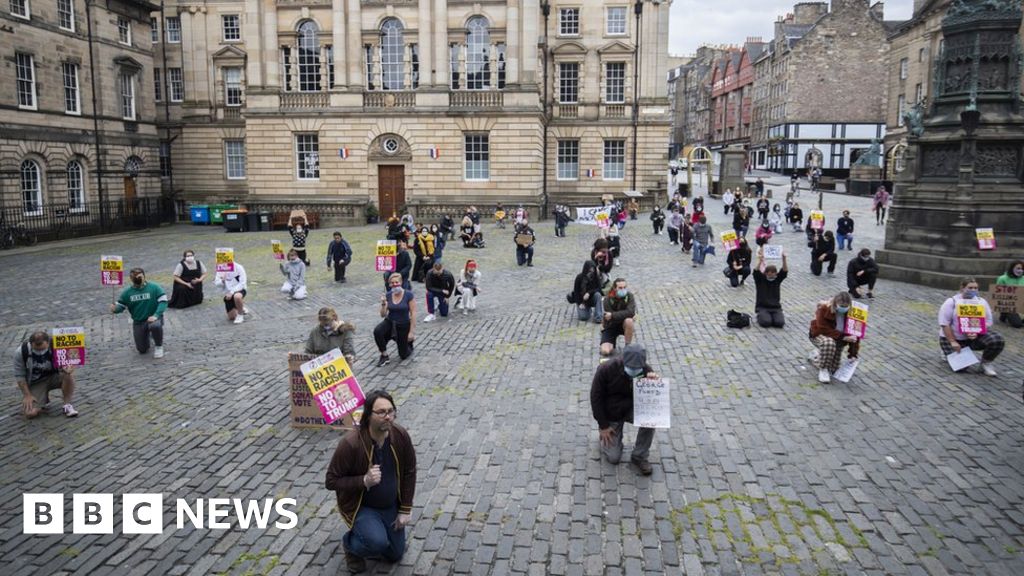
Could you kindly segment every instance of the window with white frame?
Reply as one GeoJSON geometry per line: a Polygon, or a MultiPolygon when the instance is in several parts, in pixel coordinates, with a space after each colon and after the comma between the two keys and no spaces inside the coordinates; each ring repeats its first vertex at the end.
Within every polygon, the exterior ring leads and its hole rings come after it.
{"type": "Polygon", "coordinates": [[[292,74],[291,70],[292,58],[291,48],[287,46],[281,46],[281,65],[284,72],[285,88],[286,91],[290,91],[294,90],[292,83],[292,74]]]}
{"type": "Polygon", "coordinates": [[[167,17],[165,21],[166,39],[168,43],[181,43],[181,22],[180,17],[167,17]]]}
{"type": "Polygon", "coordinates": [[[495,48],[497,55],[497,66],[498,70],[497,89],[504,89],[506,85],[506,47],[505,43],[498,43],[495,48]]]}
{"type": "Polygon", "coordinates": [[[162,89],[161,72],[160,68],[153,68],[153,75],[154,99],[158,102],[162,100],[162,89]]]}
{"type": "Polygon", "coordinates": [[[225,164],[226,178],[230,180],[235,179],[246,179],[246,153],[244,140],[225,140],[224,144],[225,156],[225,164]]]}
{"type": "Polygon", "coordinates": [[[238,67],[229,67],[224,69],[225,101],[225,105],[231,107],[237,107],[242,105],[242,70],[238,67]]]}
{"type": "Polygon", "coordinates": [[[18,100],[18,107],[22,109],[30,109],[35,110],[37,106],[34,63],[34,57],[30,54],[20,53],[16,53],[16,88],[18,100]]]}
{"type": "Polygon", "coordinates": [[[79,115],[81,113],[78,71],[80,67],[76,64],[66,62],[62,64],[62,70],[64,93],[65,111],[69,114],[79,115]]]}
{"type": "Polygon", "coordinates": [[[467,26],[466,55],[466,88],[470,90],[482,90],[490,88],[490,42],[489,27],[487,19],[481,16],[475,16],[468,21],[467,26]]]}
{"type": "Polygon", "coordinates": [[[159,26],[159,20],[155,17],[150,17],[151,37],[151,43],[155,44],[159,43],[160,39],[159,26]]]}
{"type": "Polygon", "coordinates": [[[558,140],[557,145],[557,180],[577,180],[579,173],[579,140],[558,140]]]}
{"type": "Polygon", "coordinates": [[[625,88],[626,66],[626,62],[609,62],[605,64],[605,102],[608,104],[621,104],[625,102],[625,88]]]}
{"type": "Polygon", "coordinates": [[[9,0],[9,10],[12,15],[27,19],[30,18],[30,10],[28,0],[9,0]]]}
{"type": "Polygon", "coordinates": [[[579,8],[561,8],[559,11],[559,36],[578,36],[580,32],[579,8]]]}
{"type": "Polygon", "coordinates": [[[899,76],[900,80],[905,80],[908,76],[908,58],[902,58],[899,62],[899,76]]]}
{"type": "Polygon", "coordinates": [[[240,16],[237,14],[228,14],[226,15],[222,15],[222,36],[224,41],[237,41],[241,40],[240,25],[240,16]]]}
{"type": "Polygon", "coordinates": [[[296,150],[296,172],[298,180],[318,180],[320,176],[318,134],[295,134],[296,150]]]}
{"type": "Polygon", "coordinates": [[[489,138],[488,134],[466,134],[464,138],[465,151],[464,155],[465,161],[465,180],[489,180],[489,138]]]}
{"type": "Polygon", "coordinates": [[[904,120],[903,116],[906,106],[906,98],[904,94],[899,94],[897,102],[897,126],[900,127],[904,126],[904,120]]]}
{"type": "Polygon", "coordinates": [[[306,92],[321,91],[320,49],[317,24],[311,20],[307,20],[298,27],[298,69],[299,91],[306,92]]]}
{"type": "Polygon", "coordinates": [[[182,69],[180,68],[167,68],[167,76],[169,93],[168,95],[171,102],[182,102],[184,99],[184,89],[182,69]]]}
{"type": "Polygon", "coordinates": [[[921,102],[924,96],[923,91],[923,86],[921,83],[917,83],[915,90],[915,96],[914,103],[916,104],[921,102]]]}
{"type": "Polygon", "coordinates": [[[405,90],[404,77],[404,40],[403,35],[404,29],[400,21],[394,18],[389,18],[382,23],[380,31],[381,85],[383,90],[405,90]]]}
{"type": "Polygon", "coordinates": [[[20,170],[20,186],[22,194],[23,208],[25,215],[41,215],[43,198],[42,189],[41,171],[38,163],[30,159],[26,159],[21,163],[20,170]]]}
{"type": "Polygon", "coordinates": [[[450,75],[450,85],[451,89],[456,90],[460,88],[459,58],[460,50],[460,45],[456,43],[451,43],[449,47],[450,75]]]}
{"type": "Polygon", "coordinates": [[[132,43],[131,25],[129,19],[123,16],[117,16],[118,39],[121,44],[131,45],[132,43]]]}
{"type": "Polygon", "coordinates": [[[73,0],[57,0],[58,26],[63,29],[74,32],[75,30],[75,16],[73,0]]]}
{"type": "Polygon", "coordinates": [[[615,6],[606,8],[606,35],[627,35],[627,8],[624,6],[615,6]]]}
{"type": "Polygon", "coordinates": [[[411,88],[414,90],[419,87],[419,53],[418,44],[410,43],[409,46],[411,70],[411,88]]]}
{"type": "Polygon", "coordinates": [[[333,88],[335,84],[335,66],[333,45],[324,46],[327,60],[326,64],[328,68],[328,88],[333,88]]]}
{"type": "Polygon", "coordinates": [[[136,116],[135,95],[135,75],[127,72],[121,72],[120,77],[121,107],[122,118],[126,120],[135,120],[136,116]]]}
{"type": "Polygon", "coordinates": [[[80,212],[85,210],[85,181],[83,168],[80,162],[76,160],[72,160],[67,165],[66,171],[68,202],[70,210],[74,212],[80,212]]]}
{"type": "Polygon", "coordinates": [[[604,140],[603,169],[603,180],[623,180],[625,176],[625,139],[604,140]]]}
{"type": "Polygon", "coordinates": [[[559,64],[559,103],[564,104],[576,104],[578,101],[579,85],[579,63],[573,62],[564,62],[559,64]]]}

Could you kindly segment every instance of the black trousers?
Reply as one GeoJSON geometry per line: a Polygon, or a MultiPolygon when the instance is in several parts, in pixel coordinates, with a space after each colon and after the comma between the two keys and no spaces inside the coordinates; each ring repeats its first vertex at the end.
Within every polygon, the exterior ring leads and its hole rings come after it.
{"type": "Polygon", "coordinates": [[[348,260],[336,260],[333,262],[334,272],[334,277],[335,281],[339,281],[345,279],[346,268],[350,261],[348,260]]]}
{"type": "Polygon", "coordinates": [[[388,341],[395,340],[398,349],[399,357],[404,360],[411,355],[413,349],[413,345],[408,339],[411,323],[397,324],[386,318],[385,317],[374,329],[373,334],[377,347],[381,354],[385,354],[388,341]]]}
{"type": "Polygon", "coordinates": [[[731,287],[739,287],[741,280],[744,281],[751,273],[751,269],[749,265],[748,265],[739,270],[732,269],[729,278],[731,287]]]}
{"type": "Polygon", "coordinates": [[[821,275],[823,266],[827,261],[828,265],[828,272],[833,273],[836,267],[837,261],[837,256],[835,253],[827,254],[824,261],[817,260],[819,259],[812,256],[811,269],[812,274],[819,276],[821,275]]]}
{"type": "Polygon", "coordinates": [[[866,272],[862,276],[848,275],[847,280],[848,288],[852,295],[856,291],[859,286],[867,285],[869,291],[873,289],[877,279],[877,273],[873,272],[866,272]]]}

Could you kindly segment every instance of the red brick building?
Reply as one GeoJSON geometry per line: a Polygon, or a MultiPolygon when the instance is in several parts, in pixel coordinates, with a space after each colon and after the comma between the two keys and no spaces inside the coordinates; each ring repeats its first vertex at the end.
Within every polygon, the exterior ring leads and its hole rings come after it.
{"type": "Polygon", "coordinates": [[[751,38],[740,48],[730,50],[715,64],[711,79],[712,117],[712,149],[719,149],[729,145],[738,144],[749,147],[753,114],[753,94],[755,75],[753,63],[763,52],[768,45],[759,38],[751,38]]]}

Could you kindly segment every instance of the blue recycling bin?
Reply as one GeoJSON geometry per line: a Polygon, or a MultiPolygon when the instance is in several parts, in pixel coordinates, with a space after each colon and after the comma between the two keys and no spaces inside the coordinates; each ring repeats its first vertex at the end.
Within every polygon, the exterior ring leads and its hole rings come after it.
{"type": "Polygon", "coordinates": [[[208,205],[192,205],[190,209],[191,220],[193,224],[210,224],[210,210],[208,205]]]}

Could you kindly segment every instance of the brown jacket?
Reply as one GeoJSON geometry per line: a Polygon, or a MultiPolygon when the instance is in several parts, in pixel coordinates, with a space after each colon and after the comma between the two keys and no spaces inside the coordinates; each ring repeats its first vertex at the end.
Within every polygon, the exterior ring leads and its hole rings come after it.
{"type": "MultiPolygon", "coordinates": [[[[810,325],[810,331],[809,335],[811,339],[821,336],[826,336],[835,340],[841,340],[845,337],[844,333],[836,328],[836,314],[826,301],[817,305],[815,316],[810,325]]],[[[859,350],[859,342],[848,343],[848,356],[857,358],[859,350]]]]}
{"type": "MultiPolygon", "coordinates": [[[[366,430],[360,428],[343,436],[339,442],[326,473],[326,489],[336,491],[338,508],[343,519],[350,528],[353,524],[366,492],[363,477],[369,470],[376,447],[366,430]]],[[[399,514],[411,514],[416,482],[416,460],[415,451],[407,430],[393,423],[389,434],[392,456],[395,460],[398,479],[398,492],[396,496],[399,514]]]]}

